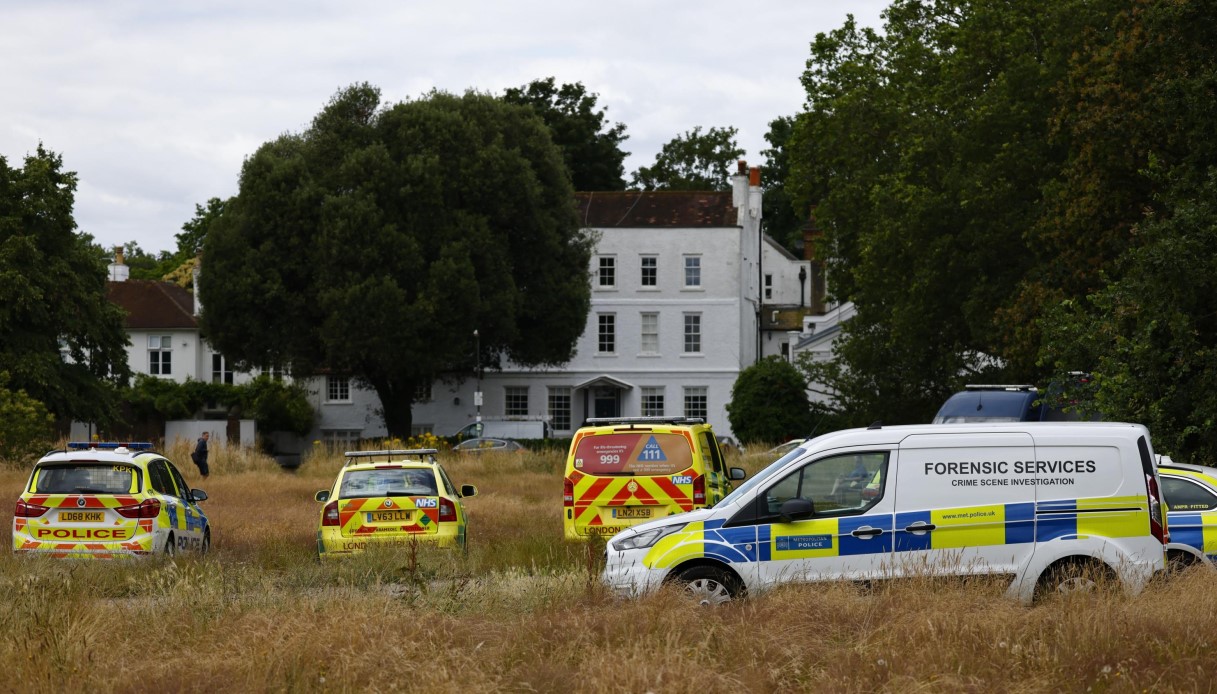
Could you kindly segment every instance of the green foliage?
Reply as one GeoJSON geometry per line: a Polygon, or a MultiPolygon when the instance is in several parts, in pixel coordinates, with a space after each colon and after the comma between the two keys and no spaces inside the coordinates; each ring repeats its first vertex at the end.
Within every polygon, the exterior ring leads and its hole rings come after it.
{"type": "Polygon", "coordinates": [[[838,413],[854,421],[926,421],[936,404],[966,381],[1069,383],[1072,370],[1092,372],[1091,391],[1070,388],[1061,398],[1113,418],[1145,422],[1164,449],[1181,456],[1217,461],[1217,440],[1209,432],[1217,408],[1213,403],[1211,303],[1214,246],[1211,172],[1217,167],[1216,55],[1217,25],[1211,5],[1117,0],[1018,3],[898,0],[887,11],[882,35],[852,23],[816,39],[804,78],[809,110],[799,116],[788,148],[791,158],[790,187],[799,203],[817,203],[836,295],[856,302],[859,316],[846,327],[835,364],[808,365],[807,372],[838,394],[838,413]]]}
{"type": "Polygon", "coordinates": [[[211,226],[223,213],[227,201],[212,197],[207,202],[206,207],[196,204],[195,217],[183,224],[181,233],[174,235],[178,245],[174,258],[181,262],[193,257],[202,251],[207,233],[211,226]]]}
{"type": "Polygon", "coordinates": [[[664,145],[651,167],[641,167],[632,175],[632,186],[644,190],[704,191],[729,190],[729,176],[734,170],[734,164],[745,152],[736,142],[737,129],[733,127],[721,128],[712,127],[703,134],[699,125],[692,130],[676,137],[664,145]]]}
{"type": "Polygon", "coordinates": [[[0,156],[0,369],[10,373],[12,389],[25,392],[59,418],[103,422],[111,420],[116,412],[115,388],[130,379],[121,311],[106,298],[106,266],[87,236],[77,233],[72,214],[77,175],[62,170],[62,158],[40,147],[35,154],[26,156],[23,168],[13,168],[0,156]]]}
{"type": "Polygon", "coordinates": [[[262,146],[243,166],[238,197],[230,200],[208,230],[199,289],[204,309],[201,322],[208,340],[241,368],[287,364],[295,376],[311,375],[323,367],[351,374],[377,392],[390,436],[408,436],[414,392],[438,374],[471,372],[475,359],[474,329],[480,330],[484,364],[502,357],[527,366],[567,362],[585,323],[591,300],[587,275],[592,243],[579,229],[562,155],[534,110],[475,93],[456,96],[435,91],[420,100],[381,107],[379,90],[363,83],[338,92],[303,134],[288,134],[262,146]]]}
{"type": "Polygon", "coordinates": [[[761,177],[763,196],[763,211],[762,224],[764,231],[799,257],[803,257],[801,229],[810,217],[809,210],[796,210],[790,194],[786,189],[786,181],[790,174],[790,158],[787,146],[792,135],[795,119],[791,117],[779,117],[770,122],[770,128],[764,137],[771,147],[760,153],[767,158],[761,177]]]}
{"type": "Polygon", "coordinates": [[[136,418],[145,421],[160,421],[193,418],[208,402],[227,408],[243,417],[254,419],[259,432],[290,431],[300,435],[307,434],[312,428],[314,412],[303,386],[274,380],[266,375],[260,375],[249,383],[237,385],[189,380],[183,383],[141,374],[136,377],[133,387],[124,392],[124,398],[136,418]]]}
{"type": "Polygon", "coordinates": [[[23,390],[11,390],[7,387],[11,376],[6,372],[0,372],[0,462],[9,462],[28,464],[30,458],[37,457],[51,448],[53,437],[53,419],[42,403],[31,397],[23,390]]]}
{"type": "Polygon", "coordinates": [[[796,368],[787,361],[777,356],[770,356],[741,371],[733,387],[731,401],[726,407],[731,428],[742,442],[778,442],[810,434],[814,423],[806,390],[806,382],[796,368]]]}
{"type": "Polygon", "coordinates": [[[288,431],[303,436],[311,431],[314,419],[314,410],[302,385],[275,380],[264,374],[259,376],[249,383],[237,387],[240,393],[240,401],[247,416],[255,419],[258,430],[262,432],[279,431],[288,431]]]}
{"type": "MultiPolygon", "coordinates": [[[[1217,313],[1213,309],[1213,297],[1217,295],[1217,167],[1199,188],[1180,180],[1158,210],[1136,229],[1145,244],[1129,252],[1121,268],[1121,278],[1083,300],[1066,302],[1054,308],[1044,320],[1045,344],[1041,357],[1067,382],[1066,372],[1079,363],[1094,365],[1096,387],[1080,405],[1097,409],[1109,420],[1141,422],[1151,429],[1157,451],[1171,454],[1178,462],[1217,463],[1217,313]]],[[[1065,397],[1076,401],[1080,393],[1070,390],[1065,397]]]]}
{"type": "Polygon", "coordinates": [[[518,88],[506,89],[503,101],[533,108],[549,128],[553,142],[560,147],[575,190],[584,191],[602,191],[623,190],[625,186],[623,161],[628,152],[621,151],[621,145],[627,138],[624,124],[618,123],[608,126],[605,109],[596,110],[597,94],[588,94],[582,83],[556,85],[553,77],[535,80],[518,88]]]}

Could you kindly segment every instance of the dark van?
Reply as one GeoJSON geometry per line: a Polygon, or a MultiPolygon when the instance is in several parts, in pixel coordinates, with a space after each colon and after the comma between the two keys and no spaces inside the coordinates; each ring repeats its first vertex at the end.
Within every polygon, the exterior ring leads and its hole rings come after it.
{"type": "Polygon", "coordinates": [[[982,422],[1076,421],[1096,418],[1083,417],[1075,411],[1068,411],[1038,403],[1042,396],[1036,387],[1031,385],[967,385],[964,390],[953,395],[943,404],[933,420],[934,424],[982,422]]]}

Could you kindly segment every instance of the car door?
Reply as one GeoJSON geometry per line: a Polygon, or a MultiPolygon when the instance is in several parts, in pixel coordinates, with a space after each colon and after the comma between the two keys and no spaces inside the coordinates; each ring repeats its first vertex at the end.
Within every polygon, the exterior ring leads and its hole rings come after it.
{"type": "Polygon", "coordinates": [[[201,551],[206,524],[206,517],[194,499],[183,477],[174,465],[166,460],[166,465],[177,489],[177,502],[181,510],[183,525],[182,536],[186,541],[179,541],[179,548],[185,543],[192,551],[201,551]]]}
{"type": "Polygon", "coordinates": [[[1165,469],[1159,469],[1163,490],[1163,496],[1168,508],[1168,525],[1172,542],[1191,546],[1212,560],[1217,560],[1217,492],[1192,473],[1175,474],[1165,469]]]}
{"type": "Polygon", "coordinates": [[[731,491],[729,479],[721,451],[716,439],[710,431],[704,431],[699,435],[700,450],[704,469],[707,506],[713,506],[731,491]]]}
{"type": "Polygon", "coordinates": [[[895,551],[894,570],[898,573],[1015,573],[1022,560],[1034,550],[1036,519],[1036,487],[1017,471],[1028,461],[1036,461],[1033,438],[1025,432],[921,434],[906,437],[900,444],[900,462],[896,474],[895,551]]]}
{"type": "Polygon", "coordinates": [[[864,579],[884,576],[891,558],[894,502],[888,471],[893,452],[886,450],[858,450],[823,456],[794,468],[759,492],[752,503],[727,524],[733,527],[749,522],[745,514],[752,514],[758,550],[757,581],[762,586],[785,582],[833,579],[864,579]],[[788,513],[801,505],[805,512],[796,516],[788,513]]]}

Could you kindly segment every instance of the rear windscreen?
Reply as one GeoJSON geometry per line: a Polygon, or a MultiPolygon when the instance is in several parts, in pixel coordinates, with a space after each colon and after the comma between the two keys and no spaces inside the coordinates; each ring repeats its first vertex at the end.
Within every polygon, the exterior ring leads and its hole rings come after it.
{"type": "Polygon", "coordinates": [[[341,498],[355,498],[401,496],[436,496],[437,490],[434,472],[426,469],[390,468],[380,469],[349,471],[344,475],[339,494],[341,498]]]}
{"type": "Polygon", "coordinates": [[[78,464],[70,465],[44,467],[39,470],[35,482],[35,492],[50,494],[126,494],[132,491],[136,472],[133,467],[125,465],[103,464],[78,464]]]}
{"type": "Polygon", "coordinates": [[[686,470],[692,465],[691,443],[684,435],[643,431],[590,436],[580,439],[574,454],[573,467],[587,474],[600,475],[622,474],[627,475],[656,476],[677,474],[686,470]]]}

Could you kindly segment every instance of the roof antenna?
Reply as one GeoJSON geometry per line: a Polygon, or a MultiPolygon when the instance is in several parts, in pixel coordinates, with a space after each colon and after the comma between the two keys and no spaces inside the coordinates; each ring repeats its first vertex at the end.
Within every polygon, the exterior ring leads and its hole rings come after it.
{"type": "Polygon", "coordinates": [[[882,424],[881,420],[877,420],[868,426],[868,430],[874,430],[882,428],[882,424]]]}

